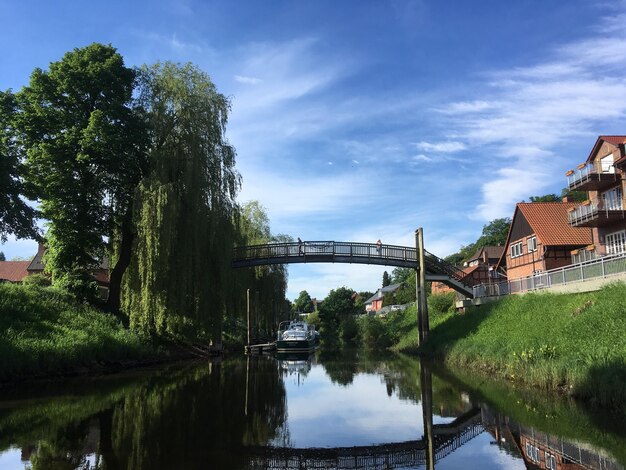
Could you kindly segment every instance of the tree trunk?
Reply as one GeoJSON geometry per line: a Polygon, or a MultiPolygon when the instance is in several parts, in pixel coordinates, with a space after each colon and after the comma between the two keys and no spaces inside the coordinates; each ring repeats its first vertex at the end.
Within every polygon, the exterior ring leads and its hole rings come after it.
{"type": "Polygon", "coordinates": [[[130,209],[128,213],[125,217],[121,227],[121,236],[119,256],[115,266],[110,273],[108,302],[107,304],[110,311],[117,313],[120,307],[121,287],[122,278],[131,261],[132,247],[134,241],[135,235],[131,229],[132,225],[131,218],[131,212],[130,209]]]}

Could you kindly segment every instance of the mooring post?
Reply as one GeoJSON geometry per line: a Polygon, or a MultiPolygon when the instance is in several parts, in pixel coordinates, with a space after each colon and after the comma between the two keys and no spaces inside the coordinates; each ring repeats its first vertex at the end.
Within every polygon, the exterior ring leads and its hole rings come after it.
{"type": "Polygon", "coordinates": [[[419,346],[427,339],[429,331],[428,308],[427,304],[426,281],[426,274],[424,248],[423,230],[420,226],[415,232],[416,240],[416,252],[418,264],[416,274],[416,301],[418,321],[418,334],[419,346]]]}
{"type": "Polygon", "coordinates": [[[426,447],[426,461],[425,466],[426,470],[434,470],[435,466],[435,451],[434,446],[433,423],[432,374],[429,367],[424,360],[420,359],[420,387],[421,389],[423,421],[424,443],[426,447]]]}
{"type": "Polygon", "coordinates": [[[250,315],[250,289],[247,289],[247,345],[249,350],[251,343],[251,333],[250,328],[251,330],[250,315]]]}

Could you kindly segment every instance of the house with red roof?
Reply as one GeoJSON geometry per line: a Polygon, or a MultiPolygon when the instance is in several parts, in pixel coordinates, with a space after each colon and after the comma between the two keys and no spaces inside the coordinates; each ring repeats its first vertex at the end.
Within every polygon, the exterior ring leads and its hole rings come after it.
{"type": "Polygon", "coordinates": [[[503,253],[497,265],[497,270],[502,270],[506,267],[507,276],[509,280],[516,279],[572,264],[572,251],[584,249],[592,243],[592,230],[587,227],[578,227],[570,224],[569,214],[571,209],[577,207],[578,203],[564,202],[539,202],[535,203],[517,203],[503,253]]]}
{"type": "Polygon", "coordinates": [[[568,180],[568,190],[573,191],[587,191],[587,201],[570,209],[568,216],[568,222],[572,227],[581,228],[589,228],[592,232],[592,241],[587,248],[575,254],[575,261],[582,261],[608,255],[614,255],[626,253],[626,213],[624,200],[625,186],[624,174],[626,173],[626,135],[598,136],[598,138],[585,163],[580,164],[575,170],[571,170],[566,173],[568,180]]]}
{"type": "Polygon", "coordinates": [[[21,282],[23,278],[29,274],[27,269],[31,262],[29,261],[0,261],[0,282],[21,282]]]}
{"type": "MultiPolygon", "coordinates": [[[[469,258],[462,269],[465,275],[462,281],[469,285],[487,284],[496,281],[499,277],[495,268],[504,250],[504,246],[485,246],[477,249],[473,256],[469,258]]],[[[436,294],[455,292],[452,288],[440,282],[431,282],[431,291],[436,294]]]]}

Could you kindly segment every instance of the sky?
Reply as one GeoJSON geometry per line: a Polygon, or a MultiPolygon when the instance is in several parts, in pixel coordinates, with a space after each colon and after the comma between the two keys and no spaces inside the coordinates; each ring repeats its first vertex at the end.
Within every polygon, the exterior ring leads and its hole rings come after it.
{"type": "MultiPolygon", "coordinates": [[[[512,216],[516,202],[547,193],[559,193],[566,184],[564,173],[585,160],[599,135],[626,134],[626,1],[560,0],[376,0],[256,1],[186,0],[61,2],[0,0],[1,19],[0,89],[18,90],[27,84],[31,72],[61,58],[65,52],[97,41],[115,46],[129,67],[159,61],[192,62],[208,73],[217,87],[233,103],[226,136],[237,150],[237,167],[243,178],[238,201],[259,200],[267,210],[273,233],[313,240],[373,242],[414,246],[414,230],[423,226],[426,249],[442,257],[479,238],[483,226],[495,218],[512,216]]],[[[288,298],[294,299],[302,289],[319,299],[331,289],[344,286],[360,291],[374,291],[381,285],[384,268],[364,265],[308,264],[289,266],[288,298]]],[[[0,248],[8,258],[35,254],[35,242],[10,240],[0,248]]]]}

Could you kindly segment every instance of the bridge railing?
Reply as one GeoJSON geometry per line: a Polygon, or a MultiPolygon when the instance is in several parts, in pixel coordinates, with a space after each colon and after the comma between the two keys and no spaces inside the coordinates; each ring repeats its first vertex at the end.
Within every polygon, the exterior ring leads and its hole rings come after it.
{"type": "Polygon", "coordinates": [[[424,249],[426,268],[432,272],[444,274],[463,283],[466,273],[452,264],[437,256],[431,253],[424,249]]]}
{"type": "Polygon", "coordinates": [[[280,258],[285,258],[307,256],[330,256],[380,258],[393,260],[416,261],[416,248],[391,245],[383,245],[379,247],[373,243],[321,241],[303,241],[301,244],[297,242],[277,243],[237,247],[234,249],[233,258],[237,260],[280,258]]]}

